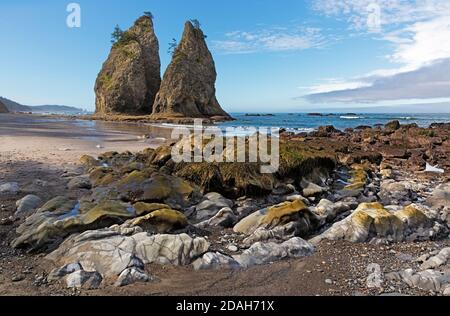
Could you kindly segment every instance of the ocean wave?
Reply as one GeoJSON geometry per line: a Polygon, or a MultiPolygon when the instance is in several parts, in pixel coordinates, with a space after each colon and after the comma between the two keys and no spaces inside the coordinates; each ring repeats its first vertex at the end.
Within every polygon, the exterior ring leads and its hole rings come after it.
{"type": "Polygon", "coordinates": [[[364,117],[358,116],[340,116],[340,119],[350,119],[348,120],[353,119],[364,119],[364,117]]]}

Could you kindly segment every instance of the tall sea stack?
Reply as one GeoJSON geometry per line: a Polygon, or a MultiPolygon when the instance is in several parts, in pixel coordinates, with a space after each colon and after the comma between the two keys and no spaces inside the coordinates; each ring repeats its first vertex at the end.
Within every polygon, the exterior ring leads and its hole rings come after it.
{"type": "Polygon", "coordinates": [[[195,27],[191,22],[186,22],[184,32],[181,41],[173,54],[173,58],[164,75],[160,90],[156,97],[153,107],[153,111],[152,118],[157,119],[186,118],[205,118],[220,117],[223,119],[230,119],[230,117],[221,107],[215,96],[216,71],[214,61],[205,41],[205,35],[199,27],[195,27]]]}
{"type": "Polygon", "coordinates": [[[153,22],[149,16],[141,16],[129,30],[125,31],[121,39],[113,45],[110,54],[98,76],[95,84],[96,102],[96,113],[100,115],[111,114],[148,115],[152,113],[152,106],[161,83],[161,66],[159,54],[159,43],[154,31],[153,22]]]}
{"type": "Polygon", "coordinates": [[[5,104],[4,103],[0,101],[0,113],[8,113],[9,111],[5,104]]]}

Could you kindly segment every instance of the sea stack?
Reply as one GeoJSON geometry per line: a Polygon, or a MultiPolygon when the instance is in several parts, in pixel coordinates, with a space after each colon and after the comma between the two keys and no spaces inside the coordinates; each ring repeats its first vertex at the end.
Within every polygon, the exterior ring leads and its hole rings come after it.
{"type": "Polygon", "coordinates": [[[142,16],[135,23],[133,27],[123,33],[122,38],[114,44],[108,58],[104,64],[97,78],[95,86],[96,100],[96,114],[100,115],[115,114],[140,115],[149,115],[152,111],[152,106],[161,83],[161,64],[159,54],[159,43],[154,31],[152,18],[148,16],[142,16]]]}
{"type": "Polygon", "coordinates": [[[217,76],[214,61],[205,41],[205,36],[200,27],[194,25],[190,22],[186,22],[182,39],[177,48],[175,49],[172,60],[164,75],[160,90],[156,97],[153,107],[153,111],[152,118],[159,120],[183,118],[214,118],[220,120],[229,120],[231,118],[221,107],[215,96],[215,84],[217,76]]]}
{"type": "Polygon", "coordinates": [[[9,113],[9,111],[5,104],[4,103],[0,101],[0,113],[9,113]]]}

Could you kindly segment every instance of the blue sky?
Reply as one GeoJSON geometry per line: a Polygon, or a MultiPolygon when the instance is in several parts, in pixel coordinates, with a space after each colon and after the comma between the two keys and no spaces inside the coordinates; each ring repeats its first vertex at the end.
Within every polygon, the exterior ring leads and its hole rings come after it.
{"type": "Polygon", "coordinates": [[[0,52],[0,95],[28,105],[47,104],[60,104],[77,106],[92,110],[95,106],[94,84],[97,75],[110,50],[110,36],[115,24],[127,29],[145,11],[152,11],[155,17],[155,29],[161,45],[162,72],[171,60],[166,48],[173,37],[179,40],[186,20],[196,18],[200,20],[215,60],[218,74],[217,95],[220,103],[228,112],[290,112],[316,109],[400,104],[425,103],[450,101],[450,1],[444,0],[231,0],[223,1],[199,0],[186,1],[182,0],[80,0],[76,1],[54,0],[2,0],[0,4],[0,37],[2,41],[0,52]],[[81,6],[81,28],[68,28],[66,7],[73,1],[81,6]]]}

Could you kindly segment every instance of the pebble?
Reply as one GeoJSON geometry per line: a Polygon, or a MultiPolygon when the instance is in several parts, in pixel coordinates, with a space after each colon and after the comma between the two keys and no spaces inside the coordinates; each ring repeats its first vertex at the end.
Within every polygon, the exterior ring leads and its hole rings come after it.
{"type": "Polygon", "coordinates": [[[330,279],[326,279],[325,282],[327,284],[332,285],[333,283],[334,282],[330,279]]]}
{"type": "Polygon", "coordinates": [[[16,275],[18,276],[14,276],[12,279],[11,278],[12,282],[19,282],[25,279],[25,277],[21,275],[16,275]]]}
{"type": "Polygon", "coordinates": [[[236,252],[238,251],[238,247],[234,245],[229,245],[227,248],[228,250],[232,252],[236,252]]]}

